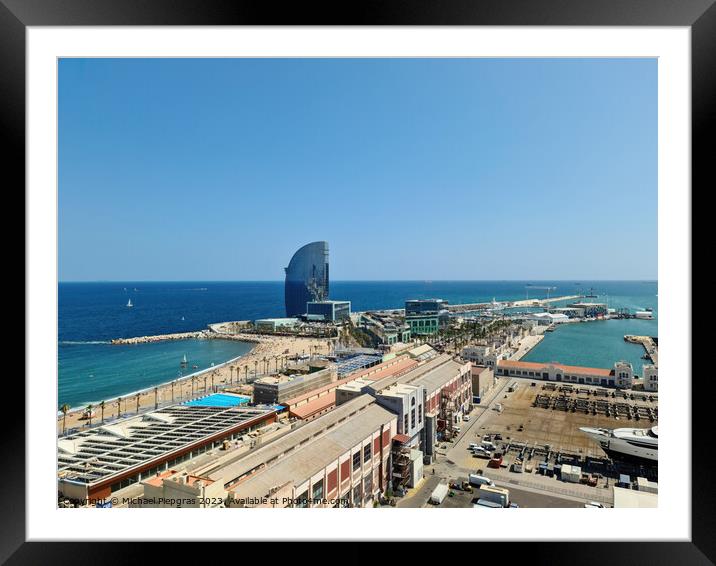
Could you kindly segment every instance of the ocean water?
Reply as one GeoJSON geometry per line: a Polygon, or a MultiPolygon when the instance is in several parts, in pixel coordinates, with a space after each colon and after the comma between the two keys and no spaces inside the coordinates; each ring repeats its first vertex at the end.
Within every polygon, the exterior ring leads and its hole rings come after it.
{"type": "Polygon", "coordinates": [[[251,350],[251,344],[229,340],[208,340],[192,339],[155,343],[124,345],[114,345],[106,343],[60,343],[58,365],[58,407],[67,402],[72,408],[83,406],[91,402],[95,403],[166,382],[202,370],[245,354],[251,350]],[[188,368],[182,369],[179,364],[186,354],[188,368]]]}
{"type": "MultiPolygon", "coordinates": [[[[112,397],[175,379],[179,371],[179,361],[186,353],[190,366],[197,365],[202,369],[246,353],[252,346],[233,341],[193,340],[137,345],[109,345],[107,341],[116,338],[200,330],[215,322],[284,316],[283,281],[266,282],[126,282],[60,283],[58,289],[58,402],[75,406],[112,397]],[[130,298],[134,307],[125,307],[130,298]]],[[[592,301],[608,302],[610,307],[626,307],[633,310],[651,307],[658,319],[657,282],[551,281],[403,281],[368,282],[331,281],[330,298],[351,300],[353,311],[387,308],[402,308],[407,298],[443,298],[452,303],[461,303],[523,299],[527,297],[526,284],[558,287],[549,294],[568,295],[591,288],[600,296],[592,301]]],[[[624,343],[623,334],[646,334],[657,337],[657,321],[624,320],[568,326],[551,333],[527,357],[534,361],[550,361],[608,367],[617,359],[629,359],[640,370],[642,347],[624,343]]],[[[529,298],[544,298],[546,291],[530,289],[529,298]]]]}

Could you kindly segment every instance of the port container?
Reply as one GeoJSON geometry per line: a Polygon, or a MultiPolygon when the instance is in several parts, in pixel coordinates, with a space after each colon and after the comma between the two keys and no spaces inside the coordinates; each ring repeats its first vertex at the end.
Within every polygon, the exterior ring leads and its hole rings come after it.
{"type": "Polygon", "coordinates": [[[481,486],[479,492],[479,498],[499,504],[503,507],[507,507],[510,503],[509,498],[509,490],[503,488],[492,486],[481,486]]]}
{"type": "Polygon", "coordinates": [[[449,488],[447,484],[440,484],[432,491],[430,498],[430,502],[438,506],[445,498],[448,494],[449,488]]]}

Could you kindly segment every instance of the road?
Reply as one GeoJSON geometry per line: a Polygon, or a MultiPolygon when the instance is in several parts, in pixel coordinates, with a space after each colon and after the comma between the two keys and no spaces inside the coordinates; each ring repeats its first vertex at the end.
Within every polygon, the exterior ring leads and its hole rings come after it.
{"type": "MultiPolygon", "coordinates": [[[[510,490],[512,500],[522,507],[582,507],[586,501],[593,500],[606,504],[611,504],[612,490],[591,488],[583,485],[565,483],[554,478],[549,478],[533,474],[516,474],[503,469],[486,469],[487,460],[474,458],[468,449],[470,443],[479,441],[480,427],[488,422],[495,405],[503,399],[506,390],[513,378],[498,378],[491,391],[484,398],[485,402],[473,409],[470,421],[461,423],[462,431],[453,443],[439,443],[439,447],[436,451],[437,456],[435,464],[425,466],[424,472],[425,478],[403,498],[398,501],[397,507],[424,507],[429,505],[428,501],[431,493],[439,482],[447,483],[458,478],[467,479],[468,473],[474,473],[479,468],[499,486],[510,490]]],[[[441,507],[471,507],[474,496],[454,489],[455,496],[445,499],[441,507]]]]}

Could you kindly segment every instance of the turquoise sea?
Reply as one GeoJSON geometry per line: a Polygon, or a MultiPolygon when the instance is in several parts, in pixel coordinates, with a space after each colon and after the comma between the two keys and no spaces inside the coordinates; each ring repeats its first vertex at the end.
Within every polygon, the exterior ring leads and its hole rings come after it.
{"type": "MultiPolygon", "coordinates": [[[[66,402],[74,407],[122,395],[172,380],[178,376],[180,359],[186,354],[190,373],[194,364],[203,369],[247,353],[252,346],[234,341],[208,340],[190,340],[137,345],[111,345],[107,341],[117,338],[199,330],[214,322],[284,316],[283,281],[262,282],[103,282],[59,284],[58,353],[58,406],[66,402]],[[130,298],[134,306],[130,309],[125,306],[130,298]]],[[[591,288],[600,296],[590,301],[608,302],[610,307],[625,307],[634,310],[652,307],[658,320],[657,285],[656,281],[331,281],[330,298],[351,300],[353,311],[387,308],[402,308],[407,298],[443,298],[454,304],[460,303],[513,300],[545,296],[545,291],[524,288],[527,284],[558,287],[551,294],[568,295],[591,288]]],[[[623,342],[623,334],[646,334],[657,337],[658,321],[618,320],[564,326],[550,334],[525,358],[534,361],[552,361],[609,368],[618,359],[629,359],[640,374],[642,348],[623,342]]]]}

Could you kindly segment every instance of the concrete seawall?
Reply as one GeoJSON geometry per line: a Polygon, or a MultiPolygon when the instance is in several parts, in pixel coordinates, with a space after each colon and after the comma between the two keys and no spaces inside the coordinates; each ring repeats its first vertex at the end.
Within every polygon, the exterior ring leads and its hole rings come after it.
{"type": "Polygon", "coordinates": [[[631,343],[640,344],[643,346],[650,360],[654,365],[658,365],[658,348],[656,343],[652,337],[635,335],[625,335],[624,340],[631,343]]]}

